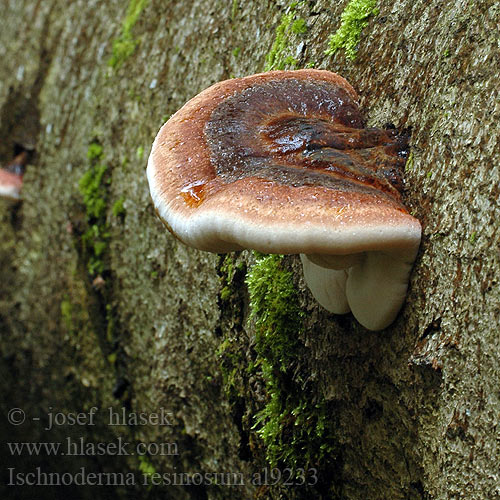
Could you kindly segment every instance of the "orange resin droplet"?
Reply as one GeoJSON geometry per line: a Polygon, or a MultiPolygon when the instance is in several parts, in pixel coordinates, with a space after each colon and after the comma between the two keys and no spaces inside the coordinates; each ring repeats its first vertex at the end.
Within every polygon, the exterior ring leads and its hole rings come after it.
{"type": "Polygon", "coordinates": [[[192,207],[196,207],[200,205],[204,199],[205,195],[204,188],[206,183],[197,183],[191,184],[182,189],[180,193],[183,198],[188,206],[192,207]]]}

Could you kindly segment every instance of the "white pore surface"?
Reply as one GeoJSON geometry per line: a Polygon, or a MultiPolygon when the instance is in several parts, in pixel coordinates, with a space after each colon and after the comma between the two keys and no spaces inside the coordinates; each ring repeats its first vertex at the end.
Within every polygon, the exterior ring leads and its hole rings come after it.
{"type": "Polygon", "coordinates": [[[301,254],[300,257],[303,265],[303,269],[305,280],[315,298],[325,309],[336,314],[344,314],[350,312],[350,307],[347,300],[346,291],[346,283],[348,276],[347,270],[328,269],[320,266],[312,262],[306,254],[301,254]]]}
{"type": "Polygon", "coordinates": [[[340,314],[351,311],[358,322],[369,330],[381,330],[390,325],[395,319],[404,302],[407,290],[408,281],[414,259],[404,258],[394,254],[378,251],[366,252],[361,262],[344,270],[327,269],[312,262],[307,255],[301,255],[305,279],[314,297],[324,308],[333,313],[340,314]]]}
{"type": "Polygon", "coordinates": [[[10,185],[0,185],[0,197],[3,197],[16,200],[20,198],[20,192],[18,188],[14,186],[10,185]]]}

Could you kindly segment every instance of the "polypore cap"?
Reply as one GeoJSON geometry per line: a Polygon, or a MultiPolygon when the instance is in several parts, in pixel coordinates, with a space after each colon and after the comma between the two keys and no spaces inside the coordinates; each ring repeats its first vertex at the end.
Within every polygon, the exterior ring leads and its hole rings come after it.
{"type": "Polygon", "coordinates": [[[0,169],[0,196],[12,200],[19,200],[22,186],[22,176],[8,171],[4,169],[0,169]]]}
{"type": "MultiPolygon", "coordinates": [[[[401,200],[401,170],[405,162],[408,137],[393,130],[367,128],[358,107],[356,92],[345,79],[331,72],[311,69],[294,71],[275,71],[217,83],[190,100],[163,125],[154,142],[148,162],[147,172],[152,198],[158,214],[169,230],[184,243],[202,250],[224,252],[248,248],[267,253],[304,253],[313,266],[340,270],[360,267],[369,252],[380,252],[402,262],[413,262],[420,239],[420,223],[408,213],[401,200]]],[[[319,302],[334,312],[346,312],[356,300],[350,291],[348,272],[330,273],[338,292],[319,302]]],[[[305,274],[313,293],[322,273],[315,270],[305,274]]],[[[317,291],[322,298],[332,294],[317,291]]]]}
{"type": "Polygon", "coordinates": [[[184,243],[203,250],[222,252],[250,248],[269,253],[348,254],[373,249],[405,249],[413,240],[418,223],[401,205],[399,192],[384,175],[377,176],[370,163],[375,155],[380,156],[388,170],[394,170],[389,153],[397,141],[393,132],[362,128],[364,124],[357,106],[357,95],[347,81],[333,73],[317,70],[271,72],[215,84],[192,99],[170,118],[157,135],[149,159],[147,172],[153,201],[160,217],[171,231],[184,243]],[[347,149],[356,151],[359,161],[354,163],[347,149]]]}

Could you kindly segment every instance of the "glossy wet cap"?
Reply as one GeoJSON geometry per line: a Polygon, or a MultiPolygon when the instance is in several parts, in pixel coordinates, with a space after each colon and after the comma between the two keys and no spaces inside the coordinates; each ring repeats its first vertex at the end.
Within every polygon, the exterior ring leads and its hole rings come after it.
{"type": "Polygon", "coordinates": [[[301,253],[306,282],[315,298],[328,310],[337,314],[351,312],[361,324],[372,330],[384,329],[395,319],[405,299],[409,276],[420,242],[421,228],[418,220],[410,215],[401,201],[402,173],[408,151],[408,136],[395,130],[366,128],[358,108],[356,92],[341,76],[326,71],[300,70],[271,72],[222,82],[212,86],[189,101],[162,127],[154,142],[147,169],[152,198],[158,214],[169,230],[184,243],[202,250],[225,252],[247,248],[267,253],[301,253]]]}
{"type": "Polygon", "coordinates": [[[222,252],[249,248],[268,253],[349,254],[374,250],[400,250],[414,254],[415,241],[420,239],[420,225],[406,210],[400,199],[400,169],[404,162],[405,141],[394,130],[364,129],[364,121],[358,109],[357,94],[348,82],[337,74],[319,70],[299,70],[270,72],[217,83],[189,101],[163,125],[153,144],[147,171],[153,201],[160,217],[171,232],[186,244],[203,250],[222,252]]]}

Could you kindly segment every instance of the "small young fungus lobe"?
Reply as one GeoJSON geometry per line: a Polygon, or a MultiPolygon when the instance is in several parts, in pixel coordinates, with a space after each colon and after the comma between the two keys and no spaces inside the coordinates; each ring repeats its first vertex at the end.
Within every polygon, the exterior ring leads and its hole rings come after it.
{"type": "Polygon", "coordinates": [[[351,312],[363,326],[374,331],[384,328],[394,320],[404,301],[410,272],[420,243],[421,229],[419,222],[408,213],[401,200],[402,172],[408,151],[408,137],[393,129],[366,128],[358,107],[356,92],[345,79],[331,72],[311,69],[292,71],[275,71],[217,83],[189,101],[163,125],[153,144],[147,171],[152,198],[158,214],[169,230],[185,244],[203,250],[220,253],[252,248],[264,253],[301,253],[306,282],[318,302],[329,311],[339,314],[351,312]]]}
{"type": "Polygon", "coordinates": [[[22,151],[5,167],[0,169],[0,197],[1,197],[16,201],[21,198],[21,192],[25,167],[28,160],[28,151],[22,151]]]}

